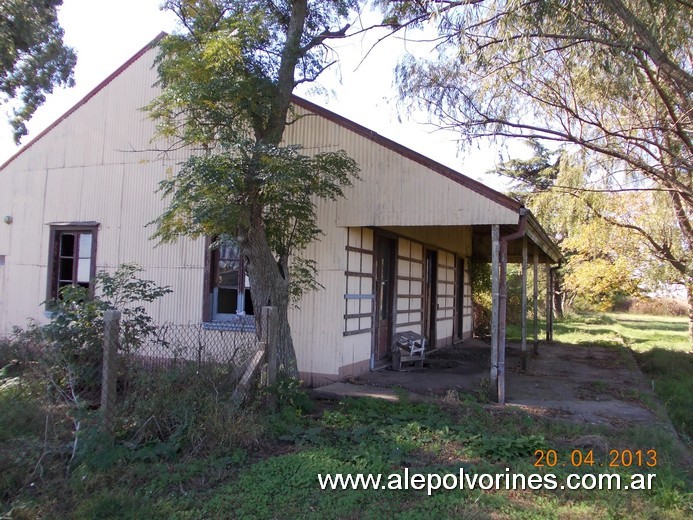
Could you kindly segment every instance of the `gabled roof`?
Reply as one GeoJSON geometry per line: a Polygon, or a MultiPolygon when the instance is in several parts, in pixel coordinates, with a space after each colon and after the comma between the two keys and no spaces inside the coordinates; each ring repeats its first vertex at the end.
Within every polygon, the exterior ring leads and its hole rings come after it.
{"type": "Polygon", "coordinates": [[[510,209],[518,211],[524,206],[519,202],[461,173],[388,138],[383,136],[372,130],[311,102],[297,96],[293,94],[292,102],[296,105],[327,119],[364,137],[380,145],[428,168],[451,180],[456,182],[510,209]]]}
{"type": "Polygon", "coordinates": [[[24,153],[36,143],[81,107],[85,104],[129,67],[138,60],[148,51],[168,34],[164,32],[160,32],[155,38],[142,48],[100,83],[78,102],[14,154],[0,166],[0,172],[18,157],[24,153]]]}
{"type": "MultiPolygon", "coordinates": [[[[518,211],[523,207],[521,203],[489,187],[398,143],[379,134],[365,127],[316,104],[297,96],[293,95],[291,100],[294,104],[356,133],[388,149],[428,168],[507,208],[518,211]]],[[[0,167],[0,172],[18,157],[24,153],[103,89],[154,46],[167,34],[163,31],[100,83],[83,98],[7,160],[0,167]]]]}

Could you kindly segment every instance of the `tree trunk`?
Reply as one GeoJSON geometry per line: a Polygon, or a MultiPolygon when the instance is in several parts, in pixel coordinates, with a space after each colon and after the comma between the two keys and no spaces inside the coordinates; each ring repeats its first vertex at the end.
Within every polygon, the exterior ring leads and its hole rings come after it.
{"type": "Polygon", "coordinates": [[[686,285],[685,283],[687,294],[688,311],[689,323],[689,339],[693,345],[693,274],[689,274],[686,278],[686,285]]]}
{"type": "Polygon", "coordinates": [[[248,259],[247,273],[251,283],[251,294],[253,302],[253,307],[259,311],[263,306],[270,305],[277,308],[277,333],[276,337],[277,365],[277,374],[282,373],[289,377],[298,377],[297,361],[294,349],[288,317],[289,301],[289,285],[284,273],[280,269],[268,243],[261,219],[253,219],[253,224],[239,234],[239,242],[242,252],[248,259]]]}
{"type": "Polygon", "coordinates": [[[554,271],[553,284],[553,299],[554,315],[559,319],[563,319],[563,291],[561,290],[562,278],[561,271],[557,269],[554,271]]]}

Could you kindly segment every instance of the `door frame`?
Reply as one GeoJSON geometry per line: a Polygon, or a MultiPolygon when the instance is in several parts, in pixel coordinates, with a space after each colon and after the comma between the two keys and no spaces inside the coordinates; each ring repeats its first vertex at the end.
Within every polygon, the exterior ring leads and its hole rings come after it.
{"type": "Polygon", "coordinates": [[[456,257],[455,304],[455,321],[454,325],[455,331],[455,337],[460,340],[464,339],[464,314],[465,284],[465,259],[462,257],[456,257]]]}
{"type": "Polygon", "coordinates": [[[436,349],[437,343],[437,306],[438,264],[438,250],[426,248],[424,254],[424,297],[423,334],[427,339],[427,344],[436,349]]]}
{"type": "Polygon", "coordinates": [[[373,263],[374,305],[373,329],[371,353],[371,368],[374,368],[376,363],[383,361],[390,356],[390,349],[395,326],[396,314],[395,298],[397,282],[397,266],[398,240],[396,235],[374,231],[373,263]],[[381,281],[380,274],[380,263],[383,258],[383,244],[389,244],[388,254],[390,258],[389,275],[389,286],[384,294],[379,290],[381,281]],[[381,345],[381,321],[387,321],[385,345],[381,345]],[[381,300],[383,296],[387,299],[385,313],[387,319],[381,320],[381,300]]]}

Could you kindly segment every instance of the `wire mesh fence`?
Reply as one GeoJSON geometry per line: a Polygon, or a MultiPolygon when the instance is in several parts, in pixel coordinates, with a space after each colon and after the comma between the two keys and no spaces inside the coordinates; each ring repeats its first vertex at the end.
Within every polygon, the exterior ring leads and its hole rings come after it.
{"type": "Polygon", "coordinates": [[[206,324],[180,324],[167,323],[153,328],[150,334],[140,339],[135,348],[121,344],[119,360],[119,394],[127,399],[129,391],[139,391],[148,381],[164,373],[170,378],[174,378],[184,382],[187,378],[197,385],[206,383],[211,387],[226,393],[232,393],[247,370],[248,366],[263,348],[254,327],[211,328],[206,324]]]}
{"type": "MultiPolygon", "coordinates": [[[[145,422],[150,418],[158,424],[156,435],[161,436],[161,432],[177,428],[182,417],[197,413],[210,403],[206,401],[232,400],[241,382],[253,368],[259,356],[264,355],[264,346],[253,327],[239,327],[211,328],[206,324],[180,324],[166,323],[152,329],[150,334],[138,340],[137,345],[120,345],[117,363],[116,405],[112,407],[102,407],[102,423],[107,430],[108,425],[128,417],[136,422],[145,422]]],[[[102,389],[110,386],[104,377],[102,389]]],[[[102,404],[112,397],[102,395],[102,404]]]]}
{"type": "Polygon", "coordinates": [[[207,364],[240,366],[254,353],[258,350],[258,337],[253,327],[236,327],[232,329],[212,329],[203,324],[178,324],[166,323],[156,328],[155,332],[144,339],[137,349],[129,352],[125,361],[129,363],[136,363],[146,368],[172,368],[194,365],[200,367],[207,364]]]}

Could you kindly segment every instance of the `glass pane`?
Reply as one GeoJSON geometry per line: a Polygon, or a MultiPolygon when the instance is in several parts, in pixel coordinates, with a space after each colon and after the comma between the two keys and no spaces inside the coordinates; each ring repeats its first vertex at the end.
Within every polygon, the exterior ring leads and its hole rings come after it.
{"type": "Polygon", "coordinates": [[[219,248],[219,259],[216,284],[219,287],[230,289],[237,289],[239,286],[239,279],[240,259],[238,246],[234,243],[226,243],[219,248]]]}
{"type": "Polygon", "coordinates": [[[235,314],[237,310],[238,293],[236,289],[219,289],[218,292],[217,313],[222,314],[235,314]]]}
{"type": "Polygon", "coordinates": [[[73,270],[74,260],[71,258],[61,258],[59,261],[59,272],[58,279],[62,281],[73,282],[73,270]]]}
{"type": "Polygon", "coordinates": [[[80,258],[78,261],[77,282],[83,282],[87,283],[90,281],[91,269],[91,260],[88,258],[80,258]]]}
{"type": "Polygon", "coordinates": [[[81,233],[79,236],[79,258],[90,258],[92,250],[92,233],[81,233]]]}
{"type": "Polygon", "coordinates": [[[70,257],[74,256],[74,252],[75,238],[74,234],[68,233],[64,233],[60,235],[60,256],[70,257]]]}

